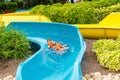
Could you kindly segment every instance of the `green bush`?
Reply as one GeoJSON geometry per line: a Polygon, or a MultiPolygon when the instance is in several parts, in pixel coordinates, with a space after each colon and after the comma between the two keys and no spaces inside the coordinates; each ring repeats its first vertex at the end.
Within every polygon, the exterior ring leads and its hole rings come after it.
{"type": "Polygon", "coordinates": [[[95,17],[95,21],[97,21],[94,23],[99,23],[100,21],[112,12],[114,12],[107,7],[103,7],[105,8],[98,8],[94,10],[95,17]]]}
{"type": "Polygon", "coordinates": [[[93,23],[94,21],[94,13],[93,15],[94,8],[90,5],[88,4],[90,3],[83,2],[82,3],[70,4],[72,3],[67,3],[63,5],[57,4],[59,5],[40,5],[33,8],[30,12],[32,14],[42,14],[48,17],[54,22],[70,23],[72,24],[79,23],[93,23]]]}
{"type": "Polygon", "coordinates": [[[33,14],[42,14],[48,17],[54,22],[59,22],[73,24],[79,24],[77,23],[82,24],[97,23],[99,22],[110,13],[114,11],[118,11],[119,5],[115,5],[120,2],[120,0],[101,0],[99,1],[94,1],[80,2],[75,4],[69,3],[64,4],[64,5],[59,3],[52,5],[38,5],[31,9],[30,13],[33,14]],[[114,7],[114,8],[110,5],[112,5],[116,4],[114,5],[118,7],[114,7]]]}
{"type": "Polygon", "coordinates": [[[19,0],[15,2],[17,2],[17,8],[19,9],[23,9],[24,8],[23,3],[23,1],[19,0]]]}
{"type": "Polygon", "coordinates": [[[29,42],[27,38],[19,32],[12,29],[11,30],[6,32],[4,28],[0,28],[0,58],[6,59],[9,58],[17,59],[24,58],[28,57],[31,53],[30,49],[29,48],[30,43],[29,42]]]}
{"type": "Polygon", "coordinates": [[[97,41],[93,43],[93,51],[96,53],[97,59],[101,65],[109,69],[109,70],[120,71],[120,44],[119,46],[120,42],[120,35],[116,40],[110,39],[103,39],[97,40],[97,41]]]}
{"type": "Polygon", "coordinates": [[[118,3],[120,3],[120,0],[101,0],[97,1],[94,1],[90,2],[93,4],[90,4],[96,8],[109,7],[107,6],[116,5],[118,3]]]}
{"type": "Polygon", "coordinates": [[[95,2],[92,4],[97,6],[95,7],[103,7],[101,6],[105,7],[116,4],[120,2],[120,0],[85,0],[83,1],[88,1],[95,2]]]}
{"type": "Polygon", "coordinates": [[[95,18],[96,23],[98,23],[109,14],[113,12],[120,12],[120,2],[119,4],[110,6],[108,7],[98,8],[94,10],[95,18]]]}
{"type": "Polygon", "coordinates": [[[34,6],[42,4],[40,5],[51,5],[55,3],[62,3],[63,4],[67,2],[67,0],[22,0],[24,4],[25,9],[26,8],[30,8],[34,6]]]}
{"type": "Polygon", "coordinates": [[[5,9],[8,9],[9,12],[13,12],[16,11],[17,7],[17,2],[0,2],[0,13],[4,13],[5,9]]]}

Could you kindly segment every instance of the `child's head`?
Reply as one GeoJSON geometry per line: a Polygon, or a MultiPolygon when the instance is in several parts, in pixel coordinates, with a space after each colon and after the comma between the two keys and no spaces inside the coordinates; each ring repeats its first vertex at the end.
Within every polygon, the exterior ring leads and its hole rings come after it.
{"type": "Polygon", "coordinates": [[[51,39],[47,39],[47,42],[51,41],[51,39]]]}

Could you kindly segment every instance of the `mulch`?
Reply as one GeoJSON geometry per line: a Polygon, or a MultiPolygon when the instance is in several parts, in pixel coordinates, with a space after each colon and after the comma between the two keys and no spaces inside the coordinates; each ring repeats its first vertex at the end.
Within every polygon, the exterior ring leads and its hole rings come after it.
{"type": "Polygon", "coordinates": [[[2,79],[7,76],[10,75],[14,76],[15,78],[16,70],[18,66],[23,60],[18,60],[8,59],[4,60],[0,59],[0,79],[2,79]]]}

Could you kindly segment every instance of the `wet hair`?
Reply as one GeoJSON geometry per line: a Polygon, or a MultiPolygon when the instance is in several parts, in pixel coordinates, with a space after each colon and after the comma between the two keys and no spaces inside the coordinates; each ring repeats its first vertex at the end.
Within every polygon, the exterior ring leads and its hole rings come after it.
{"type": "Polygon", "coordinates": [[[48,38],[47,41],[47,42],[52,40],[48,38]]]}

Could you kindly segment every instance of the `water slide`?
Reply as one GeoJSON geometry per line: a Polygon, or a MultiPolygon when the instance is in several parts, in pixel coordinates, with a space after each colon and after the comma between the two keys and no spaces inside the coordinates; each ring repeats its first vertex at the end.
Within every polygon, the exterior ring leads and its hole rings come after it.
{"type": "Polygon", "coordinates": [[[76,25],[79,29],[81,33],[84,37],[85,38],[91,38],[95,39],[106,38],[116,38],[120,33],[120,13],[118,12],[116,13],[112,13],[110,14],[101,21],[100,23],[96,24],[75,24],[75,27],[76,25]]]}
{"type": "Polygon", "coordinates": [[[32,15],[28,13],[30,12],[18,12],[14,13],[2,14],[0,14],[0,22],[3,22],[6,27],[10,22],[17,22],[22,21],[23,23],[23,21],[27,22],[25,21],[30,22],[51,22],[51,20],[47,17],[43,15],[32,15]]]}
{"type": "Polygon", "coordinates": [[[28,38],[31,43],[32,43],[31,46],[36,52],[29,58],[19,65],[17,71],[16,76],[16,80],[57,80],[55,79],[62,80],[82,80],[82,70],[80,65],[82,61],[83,56],[86,49],[86,45],[79,31],[75,26],[67,24],[60,23],[46,22],[13,22],[9,24],[6,29],[7,30],[11,29],[11,27],[15,29],[15,30],[22,31],[24,35],[28,38]],[[49,49],[47,45],[47,39],[50,39],[54,41],[55,42],[60,42],[63,44],[67,45],[68,49],[64,51],[59,53],[59,52],[52,49],[49,49]]]}
{"type": "MultiPolygon", "coordinates": [[[[82,76],[82,72],[81,67],[79,67],[80,64],[85,51],[85,44],[83,40],[81,35],[76,28],[70,27],[71,25],[62,24],[58,23],[41,23],[38,21],[42,21],[42,20],[39,20],[38,18],[32,21],[32,17],[28,18],[27,15],[31,15],[30,14],[25,12],[20,12],[22,13],[14,13],[2,15],[1,16],[0,18],[1,22],[4,22],[6,26],[8,25],[8,29],[11,25],[12,26],[17,30],[24,30],[28,39],[33,43],[36,45],[33,45],[32,43],[32,48],[35,49],[37,49],[37,52],[31,57],[19,65],[17,72],[16,79],[17,80],[57,80],[55,79],[64,80],[81,80],[82,76]],[[48,51],[48,48],[46,51],[46,40],[47,38],[51,38],[54,41],[59,41],[69,45],[70,46],[70,50],[64,54],[66,54],[67,55],[57,56],[56,53],[48,51]],[[18,22],[12,22],[14,23],[9,24],[9,23],[13,21],[17,21],[18,20],[18,22]],[[26,19],[25,22],[19,22],[19,21],[24,21],[24,17],[26,19]],[[15,18],[11,20],[10,16],[14,17],[15,18]],[[6,19],[7,15],[9,20],[7,21],[6,22],[7,17],[6,19]],[[21,17],[22,14],[22,18],[17,18],[19,17],[17,16],[21,17]],[[6,16],[5,18],[3,17],[6,16]],[[68,27],[69,25],[69,29],[68,27]]],[[[97,24],[74,24],[74,26],[77,26],[82,34],[84,38],[108,38],[116,38],[120,32],[119,28],[120,24],[119,22],[120,17],[120,13],[112,13],[109,15],[99,23],[97,24]]],[[[49,21],[51,20],[46,17],[42,19],[45,21],[51,22],[49,21]]]]}

